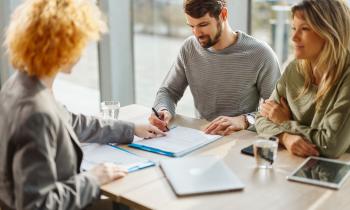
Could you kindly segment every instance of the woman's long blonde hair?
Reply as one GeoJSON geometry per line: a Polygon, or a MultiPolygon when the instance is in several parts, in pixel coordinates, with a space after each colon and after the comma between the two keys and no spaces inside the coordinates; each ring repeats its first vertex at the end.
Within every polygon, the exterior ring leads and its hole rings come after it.
{"type": "Polygon", "coordinates": [[[93,40],[98,40],[101,34],[107,30],[106,24],[98,7],[91,0],[25,0],[15,11],[12,16],[11,21],[6,34],[5,42],[10,60],[15,69],[27,72],[29,75],[40,77],[53,75],[67,66],[74,64],[79,58],[88,41],[93,40]]]}
{"type": "MultiPolygon", "coordinates": [[[[330,90],[333,85],[340,79],[346,67],[350,50],[350,11],[344,0],[304,0],[292,7],[292,17],[294,17],[297,12],[302,12],[303,16],[314,32],[315,31],[325,42],[323,48],[318,57],[316,66],[318,70],[322,70],[322,76],[315,99],[317,109],[324,98],[324,97],[330,90]]],[[[305,59],[303,60],[299,60],[298,65],[298,71],[304,75],[305,79],[304,86],[299,95],[299,97],[305,94],[307,90],[311,87],[313,80],[313,70],[310,61],[305,59]]]]}

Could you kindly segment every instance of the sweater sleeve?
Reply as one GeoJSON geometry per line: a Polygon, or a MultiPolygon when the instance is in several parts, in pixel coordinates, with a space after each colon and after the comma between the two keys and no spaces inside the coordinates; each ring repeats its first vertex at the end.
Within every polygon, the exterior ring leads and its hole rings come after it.
{"type": "Polygon", "coordinates": [[[86,116],[81,114],[76,114],[69,112],[70,116],[71,125],[73,128],[79,140],[85,143],[89,143],[93,142],[103,144],[110,143],[127,144],[132,142],[134,137],[134,124],[129,122],[118,120],[109,120],[101,119],[97,117],[90,116],[86,116]]]}
{"type": "Polygon", "coordinates": [[[177,102],[181,99],[188,84],[187,78],[185,72],[185,58],[186,50],[185,48],[186,42],[182,47],[175,62],[172,66],[168,73],[163,81],[161,86],[157,93],[156,98],[154,104],[155,109],[158,110],[162,108],[166,108],[174,117],[175,115],[175,111],[177,102]]]}
{"type": "MultiPolygon", "coordinates": [[[[257,133],[261,136],[267,138],[271,136],[277,135],[284,132],[284,128],[283,127],[279,125],[274,123],[265,117],[263,117],[259,111],[256,115],[256,120],[255,125],[257,133]]],[[[277,83],[270,97],[270,99],[272,99],[279,103],[280,99],[281,96],[285,97],[286,84],[285,82],[287,75],[288,70],[289,72],[288,67],[287,67],[282,76],[277,83]]]]}
{"type": "MultiPolygon", "coordinates": [[[[274,123],[265,117],[264,117],[258,112],[256,116],[256,120],[255,125],[258,135],[266,138],[280,134],[284,132],[285,131],[283,127],[279,125],[274,123]]],[[[275,99],[276,102],[279,97],[277,90],[275,89],[270,98],[275,99]]]]}
{"type": "Polygon", "coordinates": [[[281,75],[280,73],[280,69],[277,57],[271,48],[267,46],[264,50],[262,59],[260,63],[259,72],[257,79],[257,87],[259,92],[260,98],[266,99],[269,98],[274,89],[275,86],[281,75]]]}

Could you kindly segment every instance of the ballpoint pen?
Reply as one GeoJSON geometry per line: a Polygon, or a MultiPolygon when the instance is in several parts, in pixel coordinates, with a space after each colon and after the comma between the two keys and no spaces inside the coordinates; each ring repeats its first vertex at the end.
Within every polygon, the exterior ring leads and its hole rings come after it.
{"type": "MultiPolygon", "coordinates": [[[[152,110],[158,119],[161,120],[161,119],[158,113],[155,109],[155,108],[152,107],[152,110]]],[[[165,128],[169,131],[170,130],[166,125],[165,128]]]]}

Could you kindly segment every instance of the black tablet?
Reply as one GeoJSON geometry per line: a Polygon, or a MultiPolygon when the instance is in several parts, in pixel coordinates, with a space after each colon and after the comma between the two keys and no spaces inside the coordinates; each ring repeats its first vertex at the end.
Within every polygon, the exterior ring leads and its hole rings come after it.
{"type": "Polygon", "coordinates": [[[315,157],[309,157],[289,176],[287,178],[288,180],[302,182],[306,183],[335,189],[339,189],[349,175],[350,169],[350,164],[346,162],[342,161],[329,159],[325,158],[315,157]]]}

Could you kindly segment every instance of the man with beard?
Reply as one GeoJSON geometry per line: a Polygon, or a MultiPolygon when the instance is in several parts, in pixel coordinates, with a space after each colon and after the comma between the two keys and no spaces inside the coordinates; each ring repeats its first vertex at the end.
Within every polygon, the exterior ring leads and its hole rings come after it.
{"type": "Polygon", "coordinates": [[[168,73],[157,93],[154,106],[159,115],[152,114],[148,119],[152,124],[165,131],[169,122],[175,114],[175,108],[177,103],[181,98],[188,85],[190,88],[199,117],[211,121],[204,130],[208,134],[228,135],[236,131],[246,129],[255,122],[254,113],[257,109],[260,98],[266,99],[270,96],[275,85],[280,76],[279,64],[273,50],[266,44],[240,31],[233,31],[228,22],[228,11],[226,5],[226,0],[184,0],[184,7],[187,23],[191,28],[194,35],[186,39],[173,66],[168,73]]]}

